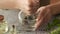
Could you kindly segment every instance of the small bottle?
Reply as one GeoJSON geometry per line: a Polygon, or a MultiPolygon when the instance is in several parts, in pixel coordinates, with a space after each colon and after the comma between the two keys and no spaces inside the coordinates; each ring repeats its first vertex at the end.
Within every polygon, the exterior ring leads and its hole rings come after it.
{"type": "Polygon", "coordinates": [[[15,25],[12,25],[12,34],[16,34],[16,30],[15,25]]]}
{"type": "Polygon", "coordinates": [[[32,15],[27,15],[21,10],[18,15],[18,16],[20,23],[20,30],[25,31],[31,31],[35,28],[33,27],[31,26],[35,26],[34,25],[36,21],[36,18],[34,14],[32,15]]]}

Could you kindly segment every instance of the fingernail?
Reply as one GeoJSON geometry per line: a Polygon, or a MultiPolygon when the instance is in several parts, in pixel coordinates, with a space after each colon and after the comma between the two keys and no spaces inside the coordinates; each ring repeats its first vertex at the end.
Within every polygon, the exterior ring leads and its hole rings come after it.
{"type": "Polygon", "coordinates": [[[38,19],[35,20],[38,21],[38,19]]]}

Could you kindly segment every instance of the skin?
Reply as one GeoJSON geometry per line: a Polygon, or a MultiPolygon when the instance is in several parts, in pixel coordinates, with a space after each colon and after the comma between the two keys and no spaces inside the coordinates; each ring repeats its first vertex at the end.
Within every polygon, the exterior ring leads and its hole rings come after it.
{"type": "Polygon", "coordinates": [[[39,4],[41,3],[39,1],[41,0],[0,0],[0,8],[3,9],[21,9],[24,13],[25,11],[26,15],[30,15],[36,12],[37,10],[40,6],[39,4]]]}
{"type": "Polygon", "coordinates": [[[60,2],[53,4],[41,7],[37,10],[37,13],[39,13],[37,19],[36,20],[35,29],[33,30],[36,30],[42,26],[44,24],[46,24],[50,21],[48,20],[51,20],[52,16],[57,15],[55,14],[60,14],[60,2]]]}
{"type": "Polygon", "coordinates": [[[16,9],[17,7],[16,1],[14,0],[0,0],[0,9],[16,9]]]}
{"type": "Polygon", "coordinates": [[[39,0],[0,0],[0,7],[1,9],[20,9],[27,14],[26,15],[31,15],[31,14],[37,13],[38,15],[36,20],[35,29],[34,30],[37,30],[39,27],[41,27],[42,24],[45,24],[50,21],[49,21],[53,15],[55,15],[57,14],[60,13],[60,2],[54,4],[48,5],[47,6],[40,7],[40,5],[39,5],[40,3],[39,3],[39,0]],[[39,8],[40,7],[40,8],[39,8]]]}

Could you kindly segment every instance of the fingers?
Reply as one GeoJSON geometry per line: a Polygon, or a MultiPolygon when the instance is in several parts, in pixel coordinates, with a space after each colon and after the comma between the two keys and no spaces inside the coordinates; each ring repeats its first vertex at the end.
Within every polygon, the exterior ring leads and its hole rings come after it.
{"type": "Polygon", "coordinates": [[[40,7],[37,11],[36,13],[38,13],[44,9],[46,7],[40,7]]]}
{"type": "Polygon", "coordinates": [[[51,15],[49,10],[46,11],[39,14],[41,16],[38,16],[38,19],[35,25],[35,30],[36,30],[44,24],[47,24],[47,21],[48,23],[51,18],[51,15]]]}
{"type": "Polygon", "coordinates": [[[46,15],[45,11],[40,11],[40,12],[37,18],[38,20],[38,21],[46,16],[45,13],[46,15]]]}
{"type": "Polygon", "coordinates": [[[38,14],[37,20],[38,19],[39,20],[44,17],[46,12],[48,12],[44,9],[47,9],[45,7],[41,7],[41,9],[40,7],[36,13],[38,14]]]}

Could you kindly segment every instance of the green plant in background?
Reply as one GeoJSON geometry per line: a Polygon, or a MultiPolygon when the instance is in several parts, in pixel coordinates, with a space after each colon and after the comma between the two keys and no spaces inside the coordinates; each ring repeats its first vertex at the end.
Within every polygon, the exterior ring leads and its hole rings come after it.
{"type": "Polygon", "coordinates": [[[58,27],[58,28],[50,32],[50,34],[60,34],[60,27],[58,27]]]}
{"type": "Polygon", "coordinates": [[[60,27],[60,19],[54,19],[52,23],[48,23],[48,25],[46,29],[47,30],[51,30],[49,29],[56,27],[54,26],[60,27]]]}
{"type": "Polygon", "coordinates": [[[48,23],[46,30],[48,31],[52,29],[52,32],[51,30],[49,34],[60,34],[60,18],[59,20],[60,16],[59,15],[59,18],[55,18],[52,23],[48,23]],[[56,26],[56,30],[55,28],[56,26]]]}

